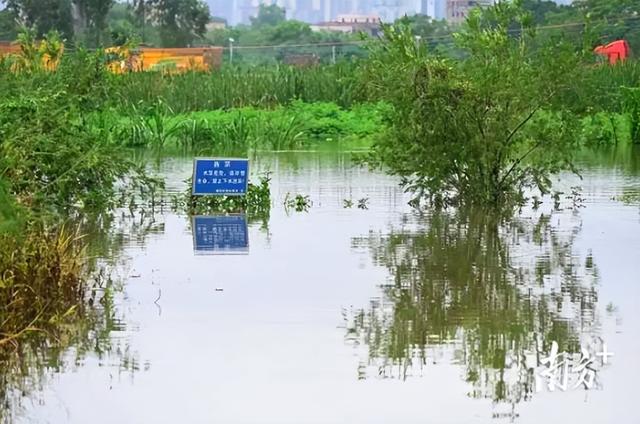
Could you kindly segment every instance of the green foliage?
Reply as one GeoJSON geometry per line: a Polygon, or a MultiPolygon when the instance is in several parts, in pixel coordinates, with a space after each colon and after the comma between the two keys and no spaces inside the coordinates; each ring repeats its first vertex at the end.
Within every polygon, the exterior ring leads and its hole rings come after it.
{"type": "Polygon", "coordinates": [[[138,44],[147,34],[144,34],[144,27],[139,29],[138,21],[130,6],[120,3],[116,3],[109,12],[107,20],[108,20],[109,28],[108,28],[112,43],[116,46],[122,46],[133,41],[134,44],[138,44]]]}
{"type": "MultiPolygon", "coordinates": [[[[36,97],[26,95],[3,101],[0,105],[0,133],[2,137],[0,171],[10,182],[10,189],[20,203],[38,210],[65,208],[78,205],[85,207],[107,206],[116,193],[116,181],[127,177],[136,167],[124,154],[94,138],[73,105],[68,104],[56,93],[42,93],[36,97]]],[[[136,180],[142,175],[141,170],[138,174],[136,180]]]]}
{"type": "Polygon", "coordinates": [[[454,61],[430,54],[422,45],[417,44],[407,27],[386,26],[384,40],[371,46],[371,57],[362,77],[370,90],[374,90],[393,105],[388,135],[375,144],[371,162],[384,165],[391,173],[401,176],[405,187],[416,194],[416,200],[427,199],[439,204],[466,203],[489,205],[513,204],[519,202],[525,189],[536,188],[545,194],[550,188],[550,174],[566,169],[573,169],[573,153],[579,148],[576,140],[577,118],[560,99],[577,89],[581,77],[581,55],[570,46],[557,42],[539,47],[536,42],[536,34],[531,17],[515,3],[504,3],[473,13],[456,37],[459,48],[466,53],[466,60],[454,61]],[[512,35],[513,26],[519,27],[518,34],[512,35]]]}
{"type": "Polygon", "coordinates": [[[88,118],[99,106],[108,76],[99,53],[90,55],[82,52],[62,64],[57,72],[51,73],[36,69],[28,73],[0,72],[0,82],[4,95],[0,103],[0,175],[5,182],[8,192],[18,204],[37,212],[57,212],[78,207],[84,208],[109,207],[120,190],[120,182],[126,182],[124,187],[135,189],[140,186],[147,187],[152,184],[140,166],[129,158],[126,152],[113,143],[113,136],[104,128],[94,126],[88,118]]]}
{"type": "Polygon", "coordinates": [[[258,13],[256,17],[251,17],[251,22],[252,26],[258,27],[265,26],[275,26],[281,23],[286,21],[286,10],[282,8],[277,5],[270,5],[260,4],[258,9],[258,13]]]}
{"type": "Polygon", "coordinates": [[[635,87],[633,88],[626,88],[623,90],[624,96],[624,107],[629,119],[629,130],[631,141],[636,144],[640,144],[640,87],[635,87]]]}
{"type": "Polygon", "coordinates": [[[595,27],[594,32],[600,36],[598,41],[605,43],[621,39],[626,39],[631,45],[633,51],[640,52],[640,29],[638,25],[638,16],[640,13],[640,3],[635,0],[578,0],[574,5],[578,12],[587,17],[592,21],[595,27]]]}
{"type": "Polygon", "coordinates": [[[162,107],[150,108],[152,114],[132,112],[129,119],[115,119],[113,130],[120,134],[118,140],[128,146],[135,147],[161,147],[172,144],[194,151],[204,150],[237,152],[252,149],[283,150],[293,149],[328,141],[368,144],[384,130],[383,113],[389,107],[384,104],[362,104],[347,111],[332,103],[306,103],[297,101],[288,106],[268,110],[256,108],[245,108],[200,112],[184,115],[171,115],[158,112],[162,107]]]}
{"type": "Polygon", "coordinates": [[[66,39],[72,39],[74,35],[71,10],[72,6],[71,0],[4,0],[8,9],[12,14],[15,21],[20,17],[19,21],[28,27],[32,27],[36,29],[36,34],[41,37],[53,30],[60,32],[66,39]]]}
{"type": "Polygon", "coordinates": [[[0,313],[0,352],[8,341],[23,332],[32,331],[52,317],[52,313],[63,313],[78,304],[84,287],[81,276],[83,272],[82,247],[77,234],[69,234],[66,230],[54,231],[39,227],[26,230],[27,236],[12,234],[0,234],[0,240],[3,247],[0,251],[0,269],[4,270],[0,277],[0,313]],[[24,320],[24,315],[30,318],[24,320]]]}
{"type": "Polygon", "coordinates": [[[615,145],[621,142],[627,142],[631,139],[626,136],[626,131],[628,120],[626,115],[601,112],[583,118],[582,123],[581,138],[582,136],[581,144],[590,147],[610,145],[615,145]]]}
{"type": "Polygon", "coordinates": [[[281,66],[274,67],[234,68],[225,68],[214,73],[192,72],[175,75],[151,72],[113,75],[109,96],[113,106],[122,109],[123,103],[137,107],[142,103],[148,107],[154,105],[160,99],[176,113],[206,110],[225,109],[248,106],[263,107],[270,107],[287,104],[295,100],[301,100],[307,102],[334,102],[343,107],[349,107],[359,99],[360,95],[357,90],[355,66],[351,64],[337,64],[339,65],[304,69],[281,66]]]}
{"type": "Polygon", "coordinates": [[[113,346],[111,331],[123,331],[122,319],[114,306],[114,284],[101,274],[90,280],[87,274],[91,267],[87,257],[87,241],[68,227],[53,229],[39,224],[31,224],[18,233],[0,233],[0,337],[0,422],[13,422],[21,416],[24,399],[43,386],[49,373],[45,370],[60,369],[69,361],[80,361],[90,352],[94,358],[104,358],[107,354],[110,359],[122,361],[123,369],[127,367],[125,362],[130,355],[128,346],[113,346]],[[68,355],[71,347],[74,354],[68,355]]]}
{"type": "Polygon", "coordinates": [[[142,146],[146,147],[163,148],[169,139],[178,133],[180,129],[179,124],[170,122],[169,118],[172,114],[171,109],[166,107],[161,102],[147,110],[139,112],[134,109],[133,118],[133,122],[130,123],[130,127],[125,128],[119,136],[129,141],[126,144],[131,147],[138,147],[142,146]]]}
{"type": "Polygon", "coordinates": [[[18,32],[15,23],[15,16],[9,9],[5,9],[0,11],[0,40],[15,40],[17,36],[18,32]]]}
{"type": "Polygon", "coordinates": [[[313,203],[308,195],[297,194],[293,196],[288,192],[283,203],[286,211],[293,210],[299,212],[307,212],[313,203]]]}
{"type": "Polygon", "coordinates": [[[15,199],[10,194],[8,184],[0,178],[0,234],[12,232],[20,228],[20,218],[18,215],[17,205],[15,203],[15,199]]]}
{"type": "MultiPolygon", "coordinates": [[[[335,58],[337,62],[350,62],[355,57],[362,57],[365,52],[361,47],[354,43],[361,41],[361,37],[357,34],[322,31],[313,31],[308,23],[294,20],[277,20],[270,24],[250,25],[242,25],[213,30],[207,34],[207,38],[212,44],[220,46],[229,46],[229,38],[234,40],[234,50],[233,64],[242,66],[275,65],[281,63],[290,55],[315,55],[321,63],[333,63],[335,48],[335,58]],[[335,46],[327,45],[335,42],[335,46]]],[[[226,55],[225,60],[230,59],[226,55]]]]}
{"type": "Polygon", "coordinates": [[[209,9],[206,3],[201,0],[147,0],[147,7],[152,8],[146,12],[151,16],[155,15],[158,18],[160,38],[164,47],[185,47],[193,44],[196,39],[203,37],[206,31],[206,26],[210,19],[209,9]]]}
{"type": "Polygon", "coordinates": [[[396,25],[404,26],[408,27],[420,43],[425,43],[430,50],[437,51],[445,55],[451,56],[455,55],[454,48],[452,41],[455,27],[450,25],[446,20],[437,20],[425,15],[416,15],[409,17],[405,16],[396,22],[396,25]]]}
{"type": "Polygon", "coordinates": [[[10,57],[9,60],[13,65],[13,70],[19,72],[31,72],[47,70],[53,70],[59,63],[62,57],[64,46],[59,34],[55,31],[51,31],[41,40],[37,40],[36,35],[36,30],[32,28],[22,27],[17,37],[17,41],[20,48],[19,54],[10,57]]]}
{"type": "Polygon", "coordinates": [[[183,195],[174,199],[174,207],[181,209],[185,209],[189,215],[208,215],[220,213],[247,213],[249,220],[261,219],[265,221],[269,217],[271,206],[270,177],[267,175],[260,178],[259,184],[248,183],[248,190],[246,196],[192,196],[192,180],[187,181],[189,188],[185,191],[183,195]]]}
{"type": "Polygon", "coordinates": [[[103,35],[108,25],[107,20],[108,15],[111,9],[115,5],[115,0],[72,0],[75,7],[78,12],[79,18],[83,26],[83,31],[85,38],[93,38],[89,40],[93,46],[101,46],[103,43],[103,35]]]}

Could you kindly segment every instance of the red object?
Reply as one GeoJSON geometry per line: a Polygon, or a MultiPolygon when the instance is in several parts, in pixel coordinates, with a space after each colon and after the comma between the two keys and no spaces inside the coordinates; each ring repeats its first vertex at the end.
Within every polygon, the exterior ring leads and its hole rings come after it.
{"type": "Polygon", "coordinates": [[[594,52],[601,55],[608,57],[610,64],[615,64],[619,61],[623,62],[629,57],[631,52],[630,47],[626,40],[620,40],[611,43],[605,46],[599,46],[595,48],[594,52]]]}

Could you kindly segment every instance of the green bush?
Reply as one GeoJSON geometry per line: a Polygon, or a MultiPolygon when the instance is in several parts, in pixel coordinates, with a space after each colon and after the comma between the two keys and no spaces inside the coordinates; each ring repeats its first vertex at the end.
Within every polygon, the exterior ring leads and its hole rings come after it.
{"type": "Polygon", "coordinates": [[[563,170],[573,170],[573,156],[579,147],[576,134],[578,125],[573,106],[564,100],[580,90],[585,68],[582,54],[567,43],[555,42],[540,46],[530,17],[521,7],[521,2],[498,2],[492,7],[474,10],[456,37],[457,46],[466,54],[463,60],[454,60],[433,54],[415,40],[409,28],[389,26],[385,28],[384,38],[372,44],[370,58],[363,70],[363,81],[370,90],[393,105],[387,133],[376,141],[369,163],[382,166],[391,173],[401,177],[404,186],[415,194],[415,201],[424,200],[440,205],[466,203],[493,207],[521,203],[525,189],[537,189],[545,194],[550,188],[550,175],[563,170]]]}

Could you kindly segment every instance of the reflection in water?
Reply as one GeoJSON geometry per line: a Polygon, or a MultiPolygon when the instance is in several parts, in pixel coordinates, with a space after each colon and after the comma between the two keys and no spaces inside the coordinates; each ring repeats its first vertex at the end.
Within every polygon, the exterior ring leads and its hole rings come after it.
{"type": "Polygon", "coordinates": [[[405,217],[403,227],[385,235],[375,234],[354,241],[355,248],[368,248],[377,264],[389,268],[391,280],[382,287],[381,297],[372,301],[369,308],[347,316],[347,340],[359,347],[361,342],[369,349],[359,370],[360,378],[376,377],[405,379],[411,376],[424,375],[433,363],[451,361],[465,367],[464,378],[472,387],[469,396],[514,404],[530,398],[535,389],[535,375],[529,361],[539,364],[545,352],[549,352],[553,340],[566,352],[579,352],[581,339],[597,333],[596,307],[598,274],[591,255],[579,256],[571,246],[582,225],[576,213],[541,215],[531,219],[517,218],[500,225],[485,214],[462,214],[434,213],[427,217],[405,217]]]}
{"type": "Polygon", "coordinates": [[[249,241],[247,220],[245,215],[240,214],[236,215],[193,216],[192,227],[195,254],[213,255],[211,254],[247,254],[249,251],[249,241]]]}
{"type": "Polygon", "coordinates": [[[606,169],[616,169],[621,170],[624,174],[632,176],[640,175],[640,146],[631,144],[621,144],[614,147],[603,147],[591,149],[587,149],[580,152],[578,156],[580,161],[592,168],[597,166],[606,169]]]}
{"type": "MultiPolygon", "coordinates": [[[[21,413],[22,405],[37,398],[49,377],[53,374],[69,371],[81,366],[89,357],[96,358],[101,365],[107,365],[122,373],[132,374],[141,368],[140,360],[130,347],[122,314],[116,307],[116,298],[121,295],[122,281],[114,281],[106,270],[116,271],[122,260],[122,252],[127,245],[142,243],[151,234],[164,232],[164,225],[157,222],[153,213],[139,211],[90,217],[79,224],[81,233],[91,234],[86,250],[90,260],[87,266],[86,296],[75,300],[75,305],[67,311],[49,312],[54,318],[43,328],[34,328],[28,323],[23,324],[28,330],[25,336],[0,345],[0,423],[13,422],[21,413]]],[[[150,364],[144,364],[144,368],[148,368],[150,364]]]]}

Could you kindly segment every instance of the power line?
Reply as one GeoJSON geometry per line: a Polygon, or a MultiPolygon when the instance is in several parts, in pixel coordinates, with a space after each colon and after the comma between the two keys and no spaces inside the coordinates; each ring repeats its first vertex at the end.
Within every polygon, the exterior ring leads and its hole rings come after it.
{"type": "MultiPolygon", "coordinates": [[[[300,47],[318,47],[361,46],[375,40],[367,40],[332,42],[310,43],[289,44],[267,45],[252,45],[246,46],[238,45],[234,45],[233,50],[240,50],[244,49],[249,50],[272,49],[300,47]]],[[[584,26],[591,22],[581,21],[571,23],[557,24],[534,27],[535,31],[543,31],[584,26]]],[[[421,37],[421,41],[453,40],[453,33],[434,36],[421,37]]],[[[511,29],[506,31],[511,34],[521,33],[523,29],[511,29]]],[[[639,20],[640,16],[620,18],[623,20],[628,20],[632,21],[639,20]]],[[[223,50],[230,50],[229,46],[222,46],[223,50]]],[[[607,18],[611,20],[616,18],[607,18]]]]}
{"type": "MultiPolygon", "coordinates": [[[[367,40],[340,41],[332,42],[304,43],[287,44],[265,45],[234,45],[233,48],[226,46],[211,46],[223,49],[224,51],[237,50],[261,50],[295,48],[309,48],[332,47],[359,46],[363,46],[376,39],[371,39],[367,40]]],[[[539,26],[532,28],[536,31],[543,31],[583,26],[591,23],[586,21],[580,21],[561,24],[539,26]]],[[[453,41],[455,32],[436,36],[429,36],[421,37],[420,41],[424,42],[435,41],[453,41]]],[[[619,16],[617,17],[607,17],[608,20],[615,20],[618,18],[624,21],[635,21],[640,20],[640,16],[625,17],[619,16]]],[[[508,33],[513,34],[521,33],[522,29],[516,28],[507,30],[508,33]]],[[[65,52],[72,52],[77,49],[70,48],[65,48],[65,52]]],[[[94,51],[98,49],[85,49],[88,51],[94,51]]]]}

